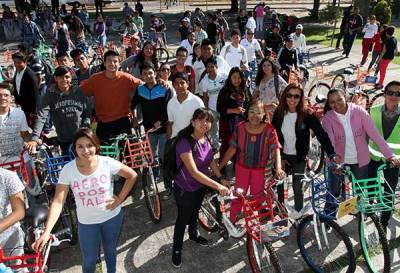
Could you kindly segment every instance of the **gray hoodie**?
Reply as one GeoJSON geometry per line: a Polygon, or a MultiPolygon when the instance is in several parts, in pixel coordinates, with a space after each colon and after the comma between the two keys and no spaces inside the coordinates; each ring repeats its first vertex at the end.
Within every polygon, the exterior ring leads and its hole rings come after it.
{"type": "Polygon", "coordinates": [[[87,98],[79,88],[80,87],[73,87],[69,94],[62,93],[57,87],[54,91],[45,93],[41,98],[36,122],[33,129],[32,137],[33,141],[38,139],[45,123],[47,116],[50,114],[56,130],[58,141],[65,143],[72,142],[74,135],[78,128],[83,127],[90,127],[90,113],[88,107],[87,98]]]}

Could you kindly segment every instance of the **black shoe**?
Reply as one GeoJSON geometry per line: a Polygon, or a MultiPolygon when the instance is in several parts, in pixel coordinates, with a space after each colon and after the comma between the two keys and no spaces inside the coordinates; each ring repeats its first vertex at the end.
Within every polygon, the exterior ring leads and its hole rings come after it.
{"type": "Polygon", "coordinates": [[[182,262],[181,255],[181,251],[173,251],[172,258],[172,263],[174,267],[179,268],[181,267],[182,262]]]}
{"type": "Polygon", "coordinates": [[[189,239],[201,245],[202,246],[208,246],[209,244],[208,245],[208,240],[203,237],[199,235],[197,236],[189,237],[189,239]]]}

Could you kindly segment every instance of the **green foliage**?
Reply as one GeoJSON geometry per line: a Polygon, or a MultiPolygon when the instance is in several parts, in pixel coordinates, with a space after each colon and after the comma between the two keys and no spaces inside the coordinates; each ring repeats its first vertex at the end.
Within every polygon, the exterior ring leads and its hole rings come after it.
{"type": "Polygon", "coordinates": [[[373,10],[373,14],[375,14],[378,21],[382,24],[389,24],[391,21],[391,14],[392,16],[391,8],[387,1],[385,0],[380,0],[375,6],[373,10]]]}
{"type": "Polygon", "coordinates": [[[324,22],[333,23],[335,19],[341,17],[342,13],[342,10],[340,9],[338,10],[337,6],[334,6],[329,3],[327,7],[319,11],[319,16],[320,22],[324,22]]]}

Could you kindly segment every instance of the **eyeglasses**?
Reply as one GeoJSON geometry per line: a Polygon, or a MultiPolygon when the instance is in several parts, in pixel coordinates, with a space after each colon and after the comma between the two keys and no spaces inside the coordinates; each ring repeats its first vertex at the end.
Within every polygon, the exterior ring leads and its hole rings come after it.
{"type": "Polygon", "coordinates": [[[247,35],[254,35],[254,33],[248,32],[247,31],[247,35]]]}
{"type": "Polygon", "coordinates": [[[295,94],[287,93],[286,96],[286,98],[289,98],[300,99],[301,95],[297,94],[295,94]]]}
{"type": "Polygon", "coordinates": [[[385,92],[385,94],[389,96],[393,96],[400,97],[400,92],[388,90],[388,91],[385,92]]]}
{"type": "Polygon", "coordinates": [[[162,68],[161,71],[164,72],[170,72],[170,68],[162,68]]]}

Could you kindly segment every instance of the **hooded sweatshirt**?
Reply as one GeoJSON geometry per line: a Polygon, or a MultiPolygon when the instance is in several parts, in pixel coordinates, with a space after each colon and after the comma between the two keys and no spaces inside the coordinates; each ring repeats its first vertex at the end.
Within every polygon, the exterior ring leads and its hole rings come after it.
{"type": "Polygon", "coordinates": [[[54,92],[48,92],[41,97],[39,109],[36,122],[33,129],[32,137],[33,141],[38,139],[42,130],[47,117],[50,114],[56,130],[58,141],[65,143],[72,142],[74,135],[78,128],[83,127],[90,127],[90,115],[88,109],[87,98],[78,87],[73,87],[69,94],[62,93],[57,87],[54,92]]]}

